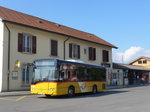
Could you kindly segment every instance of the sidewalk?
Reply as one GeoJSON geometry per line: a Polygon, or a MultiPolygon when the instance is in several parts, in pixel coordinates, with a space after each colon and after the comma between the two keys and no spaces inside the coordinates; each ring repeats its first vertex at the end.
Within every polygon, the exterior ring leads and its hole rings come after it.
{"type": "Polygon", "coordinates": [[[12,91],[8,92],[0,92],[0,97],[9,96],[20,96],[31,95],[30,92],[31,91],[12,91]]]}
{"type": "Polygon", "coordinates": [[[150,84],[145,84],[143,85],[125,85],[113,86],[107,86],[106,89],[118,89],[125,88],[138,87],[146,86],[150,86],[150,84]]]}

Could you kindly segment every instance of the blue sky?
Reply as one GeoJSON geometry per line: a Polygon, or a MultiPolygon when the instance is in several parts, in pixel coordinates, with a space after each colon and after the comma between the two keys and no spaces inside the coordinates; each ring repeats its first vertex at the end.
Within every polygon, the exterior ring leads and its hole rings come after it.
{"type": "Polygon", "coordinates": [[[113,49],[113,60],[116,62],[120,62],[122,61],[121,57],[123,56],[125,64],[126,63],[140,56],[150,56],[150,44],[149,46],[150,38],[150,0],[0,0],[0,5],[5,7],[25,13],[45,19],[54,22],[61,24],[80,30],[87,32],[92,33],[113,44],[120,48],[118,49],[113,49]]]}

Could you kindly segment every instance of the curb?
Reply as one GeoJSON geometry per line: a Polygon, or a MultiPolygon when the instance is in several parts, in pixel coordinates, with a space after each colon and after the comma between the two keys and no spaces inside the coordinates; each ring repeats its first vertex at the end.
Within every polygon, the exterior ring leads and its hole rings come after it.
{"type": "Polygon", "coordinates": [[[33,95],[29,93],[31,92],[29,91],[12,91],[10,92],[2,92],[0,93],[0,97],[11,96],[20,96],[29,95],[33,95]]]}
{"type": "Polygon", "coordinates": [[[142,85],[130,85],[118,86],[107,86],[106,88],[107,90],[112,89],[116,89],[129,88],[137,87],[150,86],[150,84],[146,84],[142,85]]]}

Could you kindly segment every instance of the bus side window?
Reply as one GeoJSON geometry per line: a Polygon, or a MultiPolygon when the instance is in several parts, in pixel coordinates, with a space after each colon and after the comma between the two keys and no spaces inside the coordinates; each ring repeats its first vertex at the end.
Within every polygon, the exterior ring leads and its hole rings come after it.
{"type": "Polygon", "coordinates": [[[78,79],[78,73],[77,69],[74,69],[72,72],[71,79],[70,77],[71,81],[77,81],[78,79]]]}
{"type": "Polygon", "coordinates": [[[68,81],[70,78],[70,71],[68,71],[68,81]]]}
{"type": "Polygon", "coordinates": [[[61,71],[60,72],[59,80],[63,81],[64,79],[64,73],[65,72],[61,71]]]}
{"type": "Polygon", "coordinates": [[[87,69],[88,79],[90,81],[94,80],[93,79],[92,74],[90,69],[87,69]]]}

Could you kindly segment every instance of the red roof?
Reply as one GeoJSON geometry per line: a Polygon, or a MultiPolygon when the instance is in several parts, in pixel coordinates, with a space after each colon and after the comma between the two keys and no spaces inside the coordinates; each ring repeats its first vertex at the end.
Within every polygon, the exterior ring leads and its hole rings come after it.
{"type": "Polygon", "coordinates": [[[93,34],[77,30],[69,27],[52,22],[36,17],[19,12],[9,9],[5,8],[0,6],[0,19],[1,17],[4,22],[9,22],[17,24],[24,25],[30,27],[36,28],[47,31],[60,34],[63,35],[64,35],[80,39],[92,42],[99,44],[100,44],[114,48],[118,48],[117,47],[106,41],[98,37],[93,34]]]}

